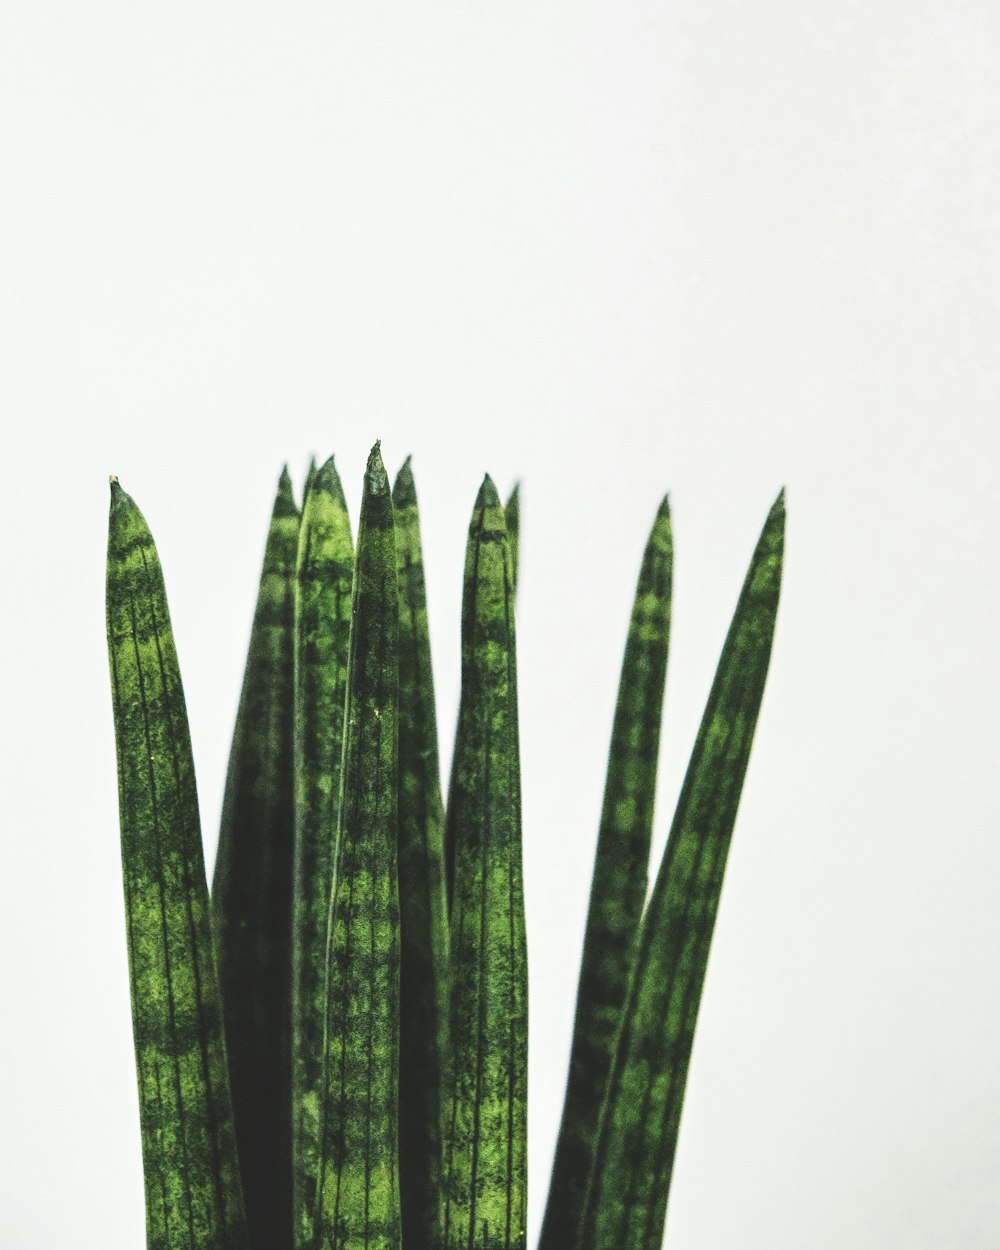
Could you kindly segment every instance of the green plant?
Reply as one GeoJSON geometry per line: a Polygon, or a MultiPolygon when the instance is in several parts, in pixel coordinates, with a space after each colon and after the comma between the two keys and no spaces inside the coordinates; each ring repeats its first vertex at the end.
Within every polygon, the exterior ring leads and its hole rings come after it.
{"type": "MultiPolygon", "coordinates": [[[[462,691],[447,807],[442,803],[417,500],[408,460],[391,492],[377,444],[367,464],[356,551],[334,461],[310,471],[301,516],[284,472],[273,511],[230,762],[212,897],[208,895],[184,699],[159,560],[143,515],[112,478],[107,591],[107,621],[117,747],[123,867],[150,1250],[450,1250],[524,1247],[527,1177],[527,964],[523,898],[514,607],[519,525],[517,490],[504,508],[486,477],[469,526],[462,614],[462,691]]],[[[704,713],[658,875],[645,901],[671,606],[672,532],[664,499],[644,553],[623,662],[581,970],[568,1088],[541,1241],[541,1250],[652,1250],[660,1244],[693,1034],[731,834],[768,667],[781,575],[785,507],[779,494],[754,552],[704,713]]]]}

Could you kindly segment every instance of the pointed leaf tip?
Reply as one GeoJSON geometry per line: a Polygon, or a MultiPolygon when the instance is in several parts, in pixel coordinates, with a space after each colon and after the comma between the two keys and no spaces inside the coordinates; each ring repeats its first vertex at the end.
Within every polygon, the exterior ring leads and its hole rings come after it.
{"type": "Polygon", "coordinates": [[[109,512],[113,519],[117,514],[124,513],[136,507],[130,495],[122,487],[117,476],[112,474],[109,478],[110,498],[109,512]]]}
{"type": "Polygon", "coordinates": [[[313,478],[311,488],[313,492],[322,492],[334,498],[346,508],[346,502],[340,477],[335,465],[335,458],[331,454],[316,471],[313,478]]]}
{"type": "Polygon", "coordinates": [[[381,454],[381,444],[379,439],[374,445],[369,456],[366,468],[365,485],[367,492],[372,495],[388,494],[389,490],[388,478],[381,454]]]}
{"type": "Polygon", "coordinates": [[[416,504],[416,497],[415,484],[411,463],[412,457],[408,455],[399,470],[396,477],[392,492],[394,504],[398,507],[412,506],[416,504]]]}
{"type": "Polygon", "coordinates": [[[287,464],[284,464],[279,478],[271,520],[287,516],[298,515],[298,508],[295,501],[293,487],[287,464]]]}
{"type": "Polygon", "coordinates": [[[500,499],[495,485],[490,475],[487,473],[484,477],[477,499],[477,506],[487,508],[500,507],[500,499]]]}

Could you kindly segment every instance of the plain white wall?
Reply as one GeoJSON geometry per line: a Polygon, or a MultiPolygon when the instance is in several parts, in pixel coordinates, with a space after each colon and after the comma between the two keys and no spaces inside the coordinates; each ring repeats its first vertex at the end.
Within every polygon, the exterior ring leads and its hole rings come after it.
{"type": "Polygon", "coordinates": [[[531,986],[532,1239],[537,1232],[559,1109],[607,741],[630,596],[647,527],[664,489],[672,491],[677,555],[657,855],[748,555],[776,489],[788,486],[788,558],[775,655],[736,834],[698,1030],[667,1229],[671,1250],[994,1250],[1000,1242],[1000,663],[998,657],[1000,529],[1000,9],[985,0],[783,0],[592,4],[79,4],[8,0],[0,8],[0,411],[3,428],[2,749],[0,1243],[23,1250],[125,1250],[143,1242],[142,1189],[118,854],[115,770],[102,615],[107,474],[115,471],[144,508],[162,552],[189,704],[208,849],[214,851],[223,779],[271,493],[281,463],[335,451],[355,509],[367,448],[379,436],[391,471],[412,451],[422,507],[445,765],[456,706],[461,557],[467,518],[482,473],[524,482],[520,665],[531,986]]]}

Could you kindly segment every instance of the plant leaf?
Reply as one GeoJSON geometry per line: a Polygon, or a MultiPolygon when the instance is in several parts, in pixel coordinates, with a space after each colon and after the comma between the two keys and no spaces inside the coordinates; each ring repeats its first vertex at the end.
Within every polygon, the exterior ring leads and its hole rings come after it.
{"type": "Polygon", "coordinates": [[[329,904],[333,885],[337,831],[340,807],[343,742],[350,635],[354,557],[350,518],[332,456],[314,475],[305,496],[299,538],[295,606],[295,833],[292,953],[292,1135],[294,1235],[296,1250],[312,1250],[320,1149],[326,993],[325,979],[329,904]]]}
{"type": "Polygon", "coordinates": [[[435,706],[418,504],[409,458],[396,478],[393,490],[400,611],[399,664],[399,864],[401,946],[400,1089],[399,1121],[400,1185],[404,1250],[437,1250],[441,1237],[442,1191],[441,1185],[443,1088],[448,1045],[448,925],[444,870],[444,817],[441,793],[435,706]]]}
{"type": "Polygon", "coordinates": [[[399,1055],[399,931],[397,862],[398,596],[392,501],[377,443],[368,461],[359,527],[350,656],[348,717],[345,735],[343,790],[335,881],[329,927],[326,1083],[317,1236],[321,1250],[399,1250],[400,1230],[397,1165],[398,1132],[397,1115],[399,1055]]]}
{"type": "Polygon", "coordinates": [[[769,514],[750,565],[717,670],[674,817],[668,844],[645,916],[600,1127],[579,1239],[580,1250],[658,1250],[661,1242],[691,1048],[729,845],[766,677],[780,589],[784,536],[783,491],[769,514]]]}
{"type": "Polygon", "coordinates": [[[212,899],[239,1151],[253,1250],[286,1250],[292,1243],[291,1176],[290,979],[293,830],[293,632],[294,585],[299,519],[286,469],[281,476],[269,530],[227,776],[212,899]]]}
{"type": "Polygon", "coordinates": [[[454,895],[450,920],[452,1053],[447,1089],[445,1246],[473,1250],[524,1248],[527,1181],[527,969],[521,858],[520,789],[513,598],[504,517],[493,483],[487,476],[477,500],[467,546],[462,628],[462,688],[452,790],[456,853],[454,895]]]}
{"type": "Polygon", "coordinates": [[[220,997],[214,955],[193,762],[185,705],[160,563],[147,523],[131,499],[112,478],[107,571],[107,631],[113,694],[132,1009],[139,1091],[149,1250],[246,1250],[247,1231],[236,1151],[220,997]]]}
{"type": "MultiPolygon", "coordinates": [[[[444,839],[446,894],[449,915],[450,917],[453,898],[456,848],[455,804],[456,784],[455,771],[460,754],[459,733],[461,729],[461,720],[459,720],[452,755],[445,820],[444,839]]],[[[507,530],[507,551],[512,600],[516,601],[517,577],[517,562],[519,542],[519,509],[520,485],[518,482],[512,490],[504,510],[504,517],[507,530]],[[506,512],[508,508],[513,509],[513,530],[506,512]]],[[[469,592],[469,583],[466,577],[463,603],[469,592]]]]}
{"type": "Polygon", "coordinates": [[[662,500],[645,548],[632,610],[617,699],[580,976],[566,1096],[539,1250],[565,1250],[574,1243],[592,1161],[594,1144],[627,991],[646,892],[670,625],[673,546],[668,500],[662,500]]]}

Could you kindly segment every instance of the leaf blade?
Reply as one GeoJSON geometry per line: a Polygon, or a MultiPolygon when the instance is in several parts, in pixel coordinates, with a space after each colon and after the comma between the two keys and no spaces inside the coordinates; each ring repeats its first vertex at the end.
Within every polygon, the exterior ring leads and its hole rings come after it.
{"type": "Polygon", "coordinates": [[[294,1239],[297,1250],[311,1250],[315,1236],[314,1221],[321,1140],[321,1115],[326,1004],[326,959],[329,904],[333,884],[340,805],[354,559],[350,517],[332,456],[313,474],[305,496],[299,536],[295,599],[295,838],[293,873],[292,1009],[292,1146],[294,1239]]]}
{"type": "Polygon", "coordinates": [[[290,1016],[292,868],[294,839],[293,773],[293,667],[294,585],[299,519],[287,470],[281,476],[272,512],[228,768],[212,894],[213,915],[222,990],[238,1143],[253,1250],[288,1250],[292,1240],[290,1016]]]}
{"type": "Polygon", "coordinates": [[[467,548],[462,637],[462,690],[452,788],[456,857],[450,928],[451,972],[451,1044],[446,1133],[445,1246],[482,1250],[524,1248],[527,1187],[527,971],[521,855],[520,790],[513,599],[503,509],[488,477],[477,500],[467,548]]]}
{"type": "Polygon", "coordinates": [[[131,993],[139,1092],[149,1250],[179,1250],[196,1244],[210,1250],[246,1250],[247,1230],[237,1154],[192,755],[184,698],[161,570],[152,536],[139,509],[113,478],[107,568],[107,631],[113,695],[131,993]]]}
{"type": "Polygon", "coordinates": [[[399,958],[397,856],[398,599],[392,502],[377,443],[368,461],[359,530],[351,637],[348,716],[345,737],[343,794],[329,935],[324,1127],[318,1187],[317,1244],[322,1250],[398,1250],[400,1239],[398,1177],[399,958]]]}
{"type": "Polygon", "coordinates": [[[596,1135],[630,977],[635,945],[646,895],[663,703],[670,633],[673,542],[668,499],[663,498],[646,543],[632,607],[616,705],[579,982],[567,1088],[539,1250],[561,1250],[574,1244],[592,1161],[596,1135]]]}
{"type": "Polygon", "coordinates": [[[637,957],[601,1122],[579,1240],[580,1250],[658,1249],[661,1241],[691,1048],[729,845],[767,674],[780,588],[784,535],[783,491],[769,514],[753,556],[722,653],[677,806],[666,850],[643,922],[637,957]]]}
{"type": "Polygon", "coordinates": [[[418,503],[409,458],[397,476],[393,491],[400,604],[399,857],[401,946],[400,1021],[400,1183],[404,1250],[436,1250],[441,1236],[443,1087],[448,1047],[448,930],[444,859],[444,817],[440,781],[437,732],[418,503]]]}

